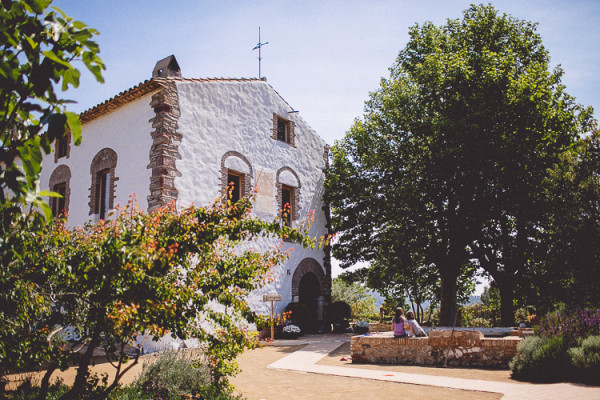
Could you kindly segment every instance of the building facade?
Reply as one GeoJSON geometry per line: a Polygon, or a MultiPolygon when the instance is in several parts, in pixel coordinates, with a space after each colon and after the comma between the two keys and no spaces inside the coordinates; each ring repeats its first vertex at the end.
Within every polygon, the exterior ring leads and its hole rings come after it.
{"type": "MultiPolygon", "coordinates": [[[[141,208],[152,211],[175,200],[180,208],[193,204],[200,206],[211,204],[222,196],[231,181],[234,186],[233,197],[255,195],[254,215],[270,221],[280,214],[281,207],[291,207],[287,224],[296,225],[313,211],[315,219],[309,234],[315,237],[327,235],[327,220],[322,199],[329,147],[264,79],[182,79],[176,59],[172,56],[158,62],[151,78],[82,113],[83,132],[81,146],[74,147],[69,138],[56,143],[55,151],[44,159],[40,186],[63,194],[63,199],[51,198],[50,204],[55,214],[67,212],[69,225],[74,226],[106,218],[117,204],[124,205],[134,193],[141,208]]],[[[291,301],[301,302],[307,305],[315,321],[322,321],[324,308],[330,297],[331,271],[328,252],[324,249],[304,249],[292,243],[284,243],[284,249],[294,247],[288,262],[275,268],[273,283],[250,294],[249,301],[255,312],[267,313],[270,305],[262,301],[263,294],[281,294],[283,300],[276,304],[278,313],[291,301]]],[[[273,243],[258,244],[266,247],[273,243]]]]}

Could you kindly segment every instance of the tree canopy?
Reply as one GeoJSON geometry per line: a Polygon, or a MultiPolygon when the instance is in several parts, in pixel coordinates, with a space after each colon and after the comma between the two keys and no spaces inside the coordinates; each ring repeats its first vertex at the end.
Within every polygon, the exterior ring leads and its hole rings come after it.
{"type": "MultiPolygon", "coordinates": [[[[468,263],[475,262],[501,283],[522,275],[532,231],[539,220],[537,214],[542,183],[546,172],[558,159],[558,155],[589,129],[592,111],[577,105],[561,83],[562,69],[549,69],[549,57],[534,24],[500,13],[492,6],[478,5],[465,10],[462,20],[449,20],[442,27],[427,23],[410,28],[410,39],[390,69],[390,78],[382,79],[380,88],[370,95],[363,118],[356,121],[343,139],[332,147],[333,161],[327,184],[327,198],[332,208],[332,225],[339,235],[332,252],[345,266],[360,261],[384,261],[387,269],[407,271],[420,265],[433,265],[441,276],[441,323],[450,326],[456,314],[457,280],[468,263]],[[382,260],[381,254],[387,254],[393,244],[395,258],[382,260]]],[[[511,303],[514,287],[506,286],[511,303]]]]}
{"type": "Polygon", "coordinates": [[[41,196],[48,193],[38,193],[38,183],[43,151],[47,154],[51,151],[50,144],[55,140],[63,137],[67,126],[76,145],[81,141],[81,125],[75,113],[67,111],[66,107],[71,101],[60,97],[54,85],[59,86],[62,91],[79,86],[80,72],[75,66],[75,62],[81,62],[99,81],[103,83],[102,71],[106,68],[98,55],[99,49],[93,37],[99,33],[81,22],[67,16],[58,8],[47,10],[53,0],[23,0],[19,1],[1,1],[0,6],[0,82],[0,182],[0,202],[5,202],[8,191],[14,200],[24,200],[29,203],[34,203],[43,208],[48,217],[52,213],[41,196]]]}

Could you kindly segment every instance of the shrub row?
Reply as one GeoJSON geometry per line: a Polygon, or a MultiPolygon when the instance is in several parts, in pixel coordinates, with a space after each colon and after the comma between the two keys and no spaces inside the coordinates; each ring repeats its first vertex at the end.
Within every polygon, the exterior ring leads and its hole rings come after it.
{"type": "Polygon", "coordinates": [[[580,345],[568,348],[566,339],[560,336],[550,338],[535,336],[526,338],[518,345],[518,354],[509,365],[512,372],[512,377],[516,379],[535,382],[552,382],[567,381],[578,382],[596,385],[600,384],[600,336],[591,336],[580,341],[580,345]]]}
{"type": "MultiPolygon", "coordinates": [[[[191,356],[185,356],[185,353],[177,352],[164,352],[158,356],[154,362],[145,363],[141,374],[134,382],[109,393],[108,400],[181,400],[185,395],[195,399],[205,399],[224,400],[243,399],[241,395],[237,396],[230,392],[223,392],[219,390],[211,383],[210,370],[204,363],[202,358],[191,356]]],[[[39,389],[29,381],[25,381],[17,390],[5,394],[5,398],[11,400],[32,400],[37,398],[39,389]]],[[[47,400],[57,400],[70,388],[60,382],[51,386],[47,400]]],[[[97,378],[97,386],[84,397],[91,400],[107,398],[102,394],[103,386],[97,378]]]]}
{"type": "Polygon", "coordinates": [[[537,382],[571,381],[597,385],[600,384],[600,310],[577,310],[572,312],[562,313],[552,313],[544,317],[536,329],[537,336],[526,338],[518,345],[518,354],[512,361],[509,366],[515,379],[537,382]]]}

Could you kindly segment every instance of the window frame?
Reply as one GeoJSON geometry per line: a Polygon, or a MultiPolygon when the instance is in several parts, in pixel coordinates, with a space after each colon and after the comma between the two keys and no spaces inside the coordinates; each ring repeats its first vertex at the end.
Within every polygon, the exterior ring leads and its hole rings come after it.
{"type": "Polygon", "coordinates": [[[64,158],[69,158],[70,156],[71,132],[67,132],[60,138],[55,140],[54,159],[55,163],[57,163],[59,159],[64,158]]]}
{"type": "Polygon", "coordinates": [[[275,113],[273,113],[273,122],[272,139],[273,139],[281,143],[286,143],[293,147],[296,147],[295,142],[295,124],[294,122],[275,113]],[[280,137],[280,126],[284,127],[283,141],[280,137]]]}
{"type": "Polygon", "coordinates": [[[229,178],[229,174],[234,174],[240,177],[240,198],[245,197],[252,192],[252,185],[253,169],[249,160],[242,154],[236,151],[229,151],[221,157],[220,179],[222,202],[226,205],[228,200],[229,178]],[[236,158],[247,166],[247,172],[243,172],[227,167],[227,159],[232,158],[236,158]]]}
{"type": "Polygon", "coordinates": [[[227,186],[226,199],[231,201],[232,204],[234,204],[247,195],[245,188],[245,184],[246,174],[230,169],[228,169],[227,174],[227,186]],[[237,200],[235,197],[236,192],[235,187],[232,192],[232,196],[233,197],[229,198],[229,187],[232,182],[230,176],[236,177],[238,181],[237,190],[237,200]]]}
{"type": "Polygon", "coordinates": [[[70,186],[71,172],[69,167],[65,165],[58,165],[52,173],[49,179],[48,188],[52,191],[57,192],[59,187],[64,187],[64,193],[62,199],[57,197],[50,197],[48,202],[54,218],[60,215],[68,216],[70,200],[70,186]]]}
{"type": "Polygon", "coordinates": [[[98,181],[96,198],[97,204],[96,208],[99,219],[104,220],[106,219],[108,212],[112,207],[110,205],[110,201],[111,195],[110,191],[111,177],[111,170],[108,168],[98,171],[97,174],[97,181],[98,181]]]}
{"type": "Polygon", "coordinates": [[[56,193],[60,194],[63,197],[55,197],[51,205],[52,210],[52,214],[55,218],[61,215],[66,214],[67,190],[67,182],[60,182],[55,184],[54,184],[51,190],[56,193]]]}
{"type": "Polygon", "coordinates": [[[114,208],[116,193],[116,183],[119,179],[116,175],[115,171],[117,163],[117,153],[113,150],[109,148],[104,148],[98,152],[92,161],[90,168],[91,182],[89,200],[88,204],[90,209],[89,215],[95,215],[97,220],[106,218],[108,211],[114,208]],[[104,200],[104,208],[102,205],[104,200]]]}
{"type": "Polygon", "coordinates": [[[281,184],[281,198],[279,206],[279,212],[281,216],[282,223],[289,227],[292,227],[294,213],[293,212],[296,208],[294,199],[295,192],[295,188],[289,185],[281,184]],[[289,206],[286,210],[286,206],[289,202],[289,206]]]}
{"type": "Polygon", "coordinates": [[[296,221],[299,221],[300,209],[300,204],[301,182],[296,172],[291,168],[286,166],[279,169],[276,174],[276,186],[277,190],[276,205],[276,212],[281,216],[283,222],[283,212],[282,214],[284,203],[284,189],[290,192],[290,214],[287,218],[286,225],[292,227],[296,221]],[[280,179],[280,175],[285,172],[291,174],[296,182],[290,181],[284,184],[280,179]]]}

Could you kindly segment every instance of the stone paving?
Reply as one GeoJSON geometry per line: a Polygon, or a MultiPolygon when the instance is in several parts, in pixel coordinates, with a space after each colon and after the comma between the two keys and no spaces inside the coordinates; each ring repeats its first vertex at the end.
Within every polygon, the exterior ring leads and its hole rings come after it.
{"type": "Polygon", "coordinates": [[[306,344],[303,348],[288,355],[269,365],[268,368],[326,375],[339,376],[352,378],[420,385],[462,390],[496,393],[503,394],[502,399],[509,400],[535,399],[539,400],[600,399],[600,387],[593,387],[568,383],[546,384],[532,384],[497,382],[486,380],[447,377],[398,372],[380,371],[371,369],[353,368],[324,365],[317,364],[317,362],[350,339],[347,337],[336,339],[314,337],[306,338],[304,342],[276,341],[275,345],[306,344]]]}

